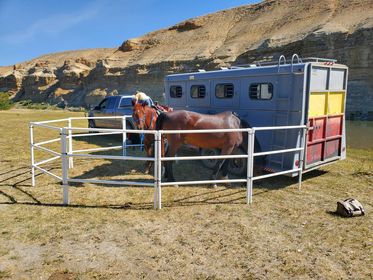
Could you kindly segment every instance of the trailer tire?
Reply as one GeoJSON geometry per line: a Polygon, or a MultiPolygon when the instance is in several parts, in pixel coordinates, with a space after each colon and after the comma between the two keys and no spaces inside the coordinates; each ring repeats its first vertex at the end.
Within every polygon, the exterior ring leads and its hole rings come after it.
{"type": "MultiPolygon", "coordinates": [[[[220,151],[217,149],[206,149],[202,148],[200,151],[200,155],[203,156],[207,156],[220,155],[220,151]]],[[[203,159],[202,162],[203,165],[208,168],[211,169],[215,168],[218,162],[218,160],[214,159],[203,159]]]]}

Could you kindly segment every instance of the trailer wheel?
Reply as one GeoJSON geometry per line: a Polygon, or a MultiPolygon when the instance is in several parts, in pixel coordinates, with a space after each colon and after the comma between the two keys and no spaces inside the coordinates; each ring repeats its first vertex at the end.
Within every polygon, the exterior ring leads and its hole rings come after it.
{"type": "MultiPolygon", "coordinates": [[[[217,149],[201,149],[200,151],[200,155],[203,156],[209,156],[220,155],[220,151],[217,149]]],[[[216,159],[203,159],[202,162],[203,165],[208,168],[211,169],[215,168],[218,162],[216,159]]]]}
{"type": "MultiPolygon", "coordinates": [[[[229,160],[228,169],[229,173],[236,175],[242,175],[246,174],[247,170],[247,159],[243,158],[234,158],[236,159],[231,159],[229,160]]],[[[244,150],[241,148],[236,148],[233,152],[232,154],[235,155],[240,155],[245,154],[244,150]]]]}

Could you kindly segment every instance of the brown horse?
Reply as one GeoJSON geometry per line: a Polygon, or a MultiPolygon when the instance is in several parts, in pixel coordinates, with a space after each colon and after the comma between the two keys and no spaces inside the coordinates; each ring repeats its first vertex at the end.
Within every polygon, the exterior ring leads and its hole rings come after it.
{"type": "MultiPolygon", "coordinates": [[[[143,130],[155,130],[156,125],[156,121],[158,117],[159,113],[154,107],[150,107],[145,103],[134,102],[133,107],[133,112],[132,116],[135,123],[138,129],[143,130]]],[[[144,142],[143,142],[146,153],[148,157],[152,157],[154,154],[154,134],[145,134],[144,138],[144,142]]],[[[160,105],[156,105],[159,111],[165,112],[169,112],[173,110],[172,108],[166,106],[160,105]]],[[[153,161],[149,161],[145,163],[145,173],[148,174],[153,165],[153,161]]]]}
{"type": "MultiPolygon", "coordinates": [[[[178,130],[213,129],[236,129],[249,127],[248,123],[238,118],[237,115],[231,112],[224,112],[219,114],[213,115],[200,114],[195,112],[181,110],[161,114],[157,119],[156,126],[156,130],[178,130]]],[[[220,133],[195,133],[165,134],[168,141],[168,149],[165,156],[174,157],[181,145],[186,144],[192,145],[200,148],[221,149],[221,155],[230,155],[234,149],[241,146],[247,152],[247,132],[222,132],[220,133]]],[[[212,177],[215,181],[220,170],[222,171],[222,177],[227,180],[228,168],[228,161],[222,158],[216,166],[213,172],[212,177]]],[[[168,181],[175,181],[172,168],[172,161],[165,163],[167,178],[168,181]]]]}

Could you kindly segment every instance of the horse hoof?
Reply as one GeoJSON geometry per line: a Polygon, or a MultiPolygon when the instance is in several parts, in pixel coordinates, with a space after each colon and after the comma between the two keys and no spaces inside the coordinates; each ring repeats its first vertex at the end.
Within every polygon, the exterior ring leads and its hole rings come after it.
{"type": "Polygon", "coordinates": [[[216,189],[217,188],[217,184],[213,184],[211,187],[211,188],[216,189]]]}

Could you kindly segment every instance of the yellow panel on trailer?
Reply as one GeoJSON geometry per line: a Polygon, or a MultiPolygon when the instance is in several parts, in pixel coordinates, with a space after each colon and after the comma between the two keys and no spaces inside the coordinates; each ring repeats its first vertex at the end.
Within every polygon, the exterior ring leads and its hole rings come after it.
{"type": "Polygon", "coordinates": [[[313,117],[322,116],[327,114],[326,112],[327,106],[326,108],[327,98],[327,92],[311,92],[310,94],[309,107],[309,117],[313,117]]]}
{"type": "Polygon", "coordinates": [[[328,98],[328,113],[329,115],[340,114],[344,113],[344,94],[345,96],[344,92],[330,92],[328,98]]]}

